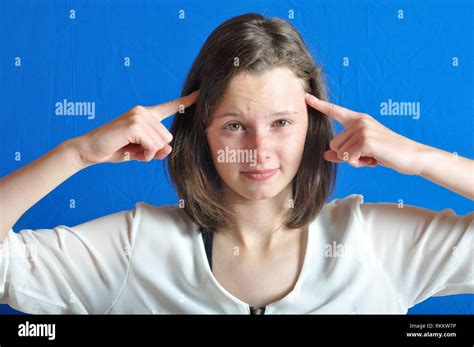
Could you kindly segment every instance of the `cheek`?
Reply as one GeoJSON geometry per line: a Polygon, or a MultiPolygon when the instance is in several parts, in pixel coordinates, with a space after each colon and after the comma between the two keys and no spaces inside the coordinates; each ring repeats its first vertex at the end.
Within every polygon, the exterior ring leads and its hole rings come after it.
{"type": "Polygon", "coordinates": [[[221,176],[226,174],[226,172],[230,170],[231,164],[227,163],[222,163],[217,160],[219,150],[224,150],[227,145],[230,149],[233,147],[228,138],[224,137],[213,129],[209,129],[207,132],[207,139],[208,145],[213,163],[216,169],[221,176]]]}
{"type": "Polygon", "coordinates": [[[223,151],[227,147],[230,149],[243,148],[242,139],[237,136],[230,134],[225,133],[219,129],[210,129],[207,133],[207,140],[210,152],[213,159],[215,165],[220,163],[216,163],[217,154],[219,150],[223,151]]]}
{"type": "Polygon", "coordinates": [[[303,125],[303,127],[296,129],[283,138],[279,145],[283,152],[287,162],[293,164],[298,165],[303,155],[304,147],[306,139],[307,127],[303,125]]]}
{"type": "Polygon", "coordinates": [[[211,128],[206,131],[207,140],[209,149],[211,153],[212,158],[215,158],[217,150],[223,146],[222,141],[220,137],[216,132],[214,129],[211,128]]]}

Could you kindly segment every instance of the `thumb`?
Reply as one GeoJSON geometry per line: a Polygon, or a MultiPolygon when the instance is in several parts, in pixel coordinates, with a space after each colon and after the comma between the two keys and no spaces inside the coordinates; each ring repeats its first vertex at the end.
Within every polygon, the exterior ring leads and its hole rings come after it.
{"type": "Polygon", "coordinates": [[[155,154],[154,159],[156,159],[163,160],[167,155],[171,153],[172,149],[172,147],[168,144],[159,151],[155,154]]]}
{"type": "Polygon", "coordinates": [[[330,149],[331,150],[326,151],[323,156],[325,160],[332,162],[338,163],[343,162],[343,161],[339,159],[336,152],[330,149]]]}

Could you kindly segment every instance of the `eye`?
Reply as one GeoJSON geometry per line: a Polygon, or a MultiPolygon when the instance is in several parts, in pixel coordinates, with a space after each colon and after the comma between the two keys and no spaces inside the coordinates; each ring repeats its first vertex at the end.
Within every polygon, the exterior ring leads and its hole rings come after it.
{"type": "Polygon", "coordinates": [[[238,123],[237,123],[233,122],[235,123],[230,123],[225,126],[225,129],[227,129],[231,131],[236,131],[240,129],[241,127],[242,126],[238,123]]]}
{"type": "Polygon", "coordinates": [[[276,121],[275,120],[275,124],[279,127],[284,127],[291,122],[288,121],[290,120],[285,119],[281,119],[276,121]]]}

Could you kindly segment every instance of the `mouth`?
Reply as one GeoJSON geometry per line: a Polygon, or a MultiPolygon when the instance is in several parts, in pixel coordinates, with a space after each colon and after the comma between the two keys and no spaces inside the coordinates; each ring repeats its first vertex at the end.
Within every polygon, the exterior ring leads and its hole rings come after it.
{"type": "Polygon", "coordinates": [[[275,169],[255,170],[242,171],[241,173],[245,176],[244,177],[257,181],[262,181],[267,180],[274,176],[277,172],[279,168],[275,169]]]}

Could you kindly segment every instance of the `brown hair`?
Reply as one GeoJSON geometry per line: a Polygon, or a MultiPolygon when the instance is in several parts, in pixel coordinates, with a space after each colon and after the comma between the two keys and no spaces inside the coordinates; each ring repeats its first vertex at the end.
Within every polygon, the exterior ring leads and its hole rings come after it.
{"type": "MultiPolygon", "coordinates": [[[[327,94],[321,68],[317,66],[299,32],[287,21],[277,18],[267,19],[260,15],[251,13],[229,19],[214,30],[203,45],[187,77],[181,95],[186,95],[199,88],[199,97],[197,103],[176,114],[171,127],[173,150],[169,156],[168,162],[170,175],[179,195],[183,200],[186,213],[200,226],[201,230],[215,231],[219,227],[233,227],[233,213],[226,206],[221,193],[221,180],[213,164],[206,138],[206,128],[210,122],[213,110],[219,105],[232,78],[240,72],[259,74],[278,66],[288,68],[303,81],[305,91],[314,95],[323,100],[327,100],[327,94]]],[[[334,188],[336,179],[337,165],[324,159],[323,154],[329,147],[329,142],[333,136],[333,127],[328,117],[308,106],[308,129],[301,164],[293,180],[293,208],[289,208],[285,224],[289,228],[304,228],[316,217],[334,188]]]]}

